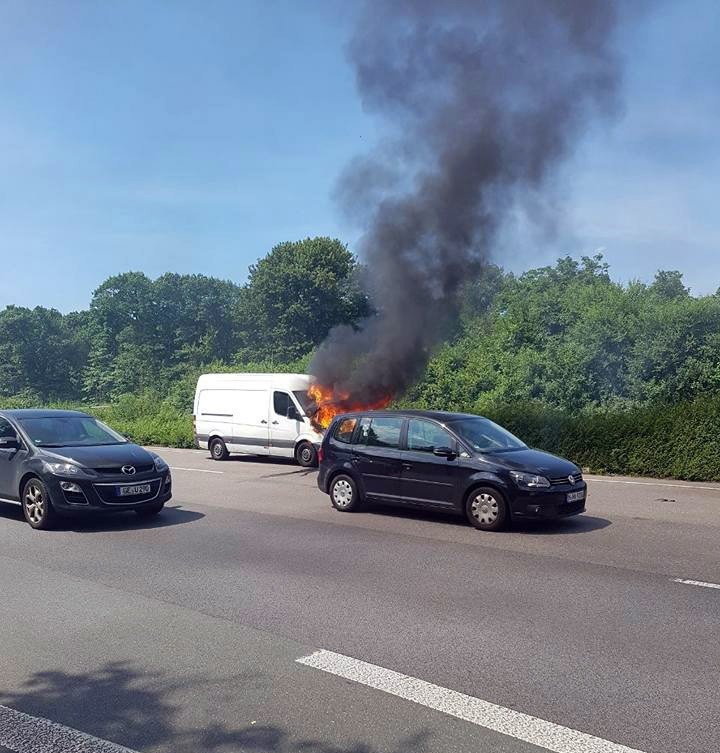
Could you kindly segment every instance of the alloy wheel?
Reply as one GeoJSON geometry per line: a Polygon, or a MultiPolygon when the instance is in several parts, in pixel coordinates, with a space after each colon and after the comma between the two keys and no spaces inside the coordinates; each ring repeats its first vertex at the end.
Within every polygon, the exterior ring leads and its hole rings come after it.
{"type": "Polygon", "coordinates": [[[38,525],[42,521],[45,514],[45,506],[46,504],[42,489],[36,483],[32,482],[26,487],[25,500],[25,507],[28,518],[33,525],[38,525]]]}

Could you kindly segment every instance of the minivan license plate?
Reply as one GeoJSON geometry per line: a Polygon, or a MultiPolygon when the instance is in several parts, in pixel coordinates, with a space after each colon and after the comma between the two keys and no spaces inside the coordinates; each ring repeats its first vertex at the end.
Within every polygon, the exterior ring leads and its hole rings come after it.
{"type": "Polygon", "coordinates": [[[150,484],[142,484],[144,485],[123,486],[119,488],[119,496],[133,496],[146,494],[150,492],[151,488],[150,484]]]}
{"type": "Polygon", "coordinates": [[[567,494],[567,502],[570,503],[579,501],[584,499],[585,494],[585,490],[575,492],[571,492],[567,494]]]}

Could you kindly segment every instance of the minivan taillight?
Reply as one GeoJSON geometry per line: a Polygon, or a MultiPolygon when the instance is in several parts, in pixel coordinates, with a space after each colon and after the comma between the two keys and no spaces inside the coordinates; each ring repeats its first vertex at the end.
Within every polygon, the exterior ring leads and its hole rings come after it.
{"type": "Polygon", "coordinates": [[[324,453],[323,450],[322,445],[318,450],[318,461],[320,464],[323,460],[324,453]]]}

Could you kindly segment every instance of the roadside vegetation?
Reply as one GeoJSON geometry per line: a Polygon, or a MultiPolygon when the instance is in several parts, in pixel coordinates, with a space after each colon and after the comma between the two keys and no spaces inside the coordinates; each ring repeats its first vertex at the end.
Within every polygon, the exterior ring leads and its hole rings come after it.
{"type": "MultiPolygon", "coordinates": [[[[678,272],[660,270],[651,284],[615,282],[601,256],[569,259],[516,276],[490,265],[479,279],[467,283],[460,317],[448,325],[447,338],[416,385],[397,400],[400,405],[479,413],[494,418],[532,445],[565,455],[594,471],[720,481],[720,294],[692,297],[678,272]]],[[[41,307],[30,309],[12,306],[0,311],[0,407],[58,405],[83,407],[141,443],[192,447],[192,399],[197,376],[204,371],[306,371],[313,350],[335,324],[356,322],[372,312],[362,288],[362,270],[344,244],[326,237],[280,244],[250,269],[246,285],[195,275],[166,274],[154,281],[136,271],[112,277],[97,289],[87,310],[64,315],[41,307]]]]}

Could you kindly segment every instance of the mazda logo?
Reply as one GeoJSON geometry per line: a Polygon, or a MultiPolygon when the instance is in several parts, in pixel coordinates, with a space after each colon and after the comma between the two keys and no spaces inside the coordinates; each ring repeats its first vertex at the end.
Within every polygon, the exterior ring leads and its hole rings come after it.
{"type": "Polygon", "coordinates": [[[133,475],[137,472],[135,467],[130,465],[126,465],[121,468],[122,473],[126,475],[133,475]]]}

